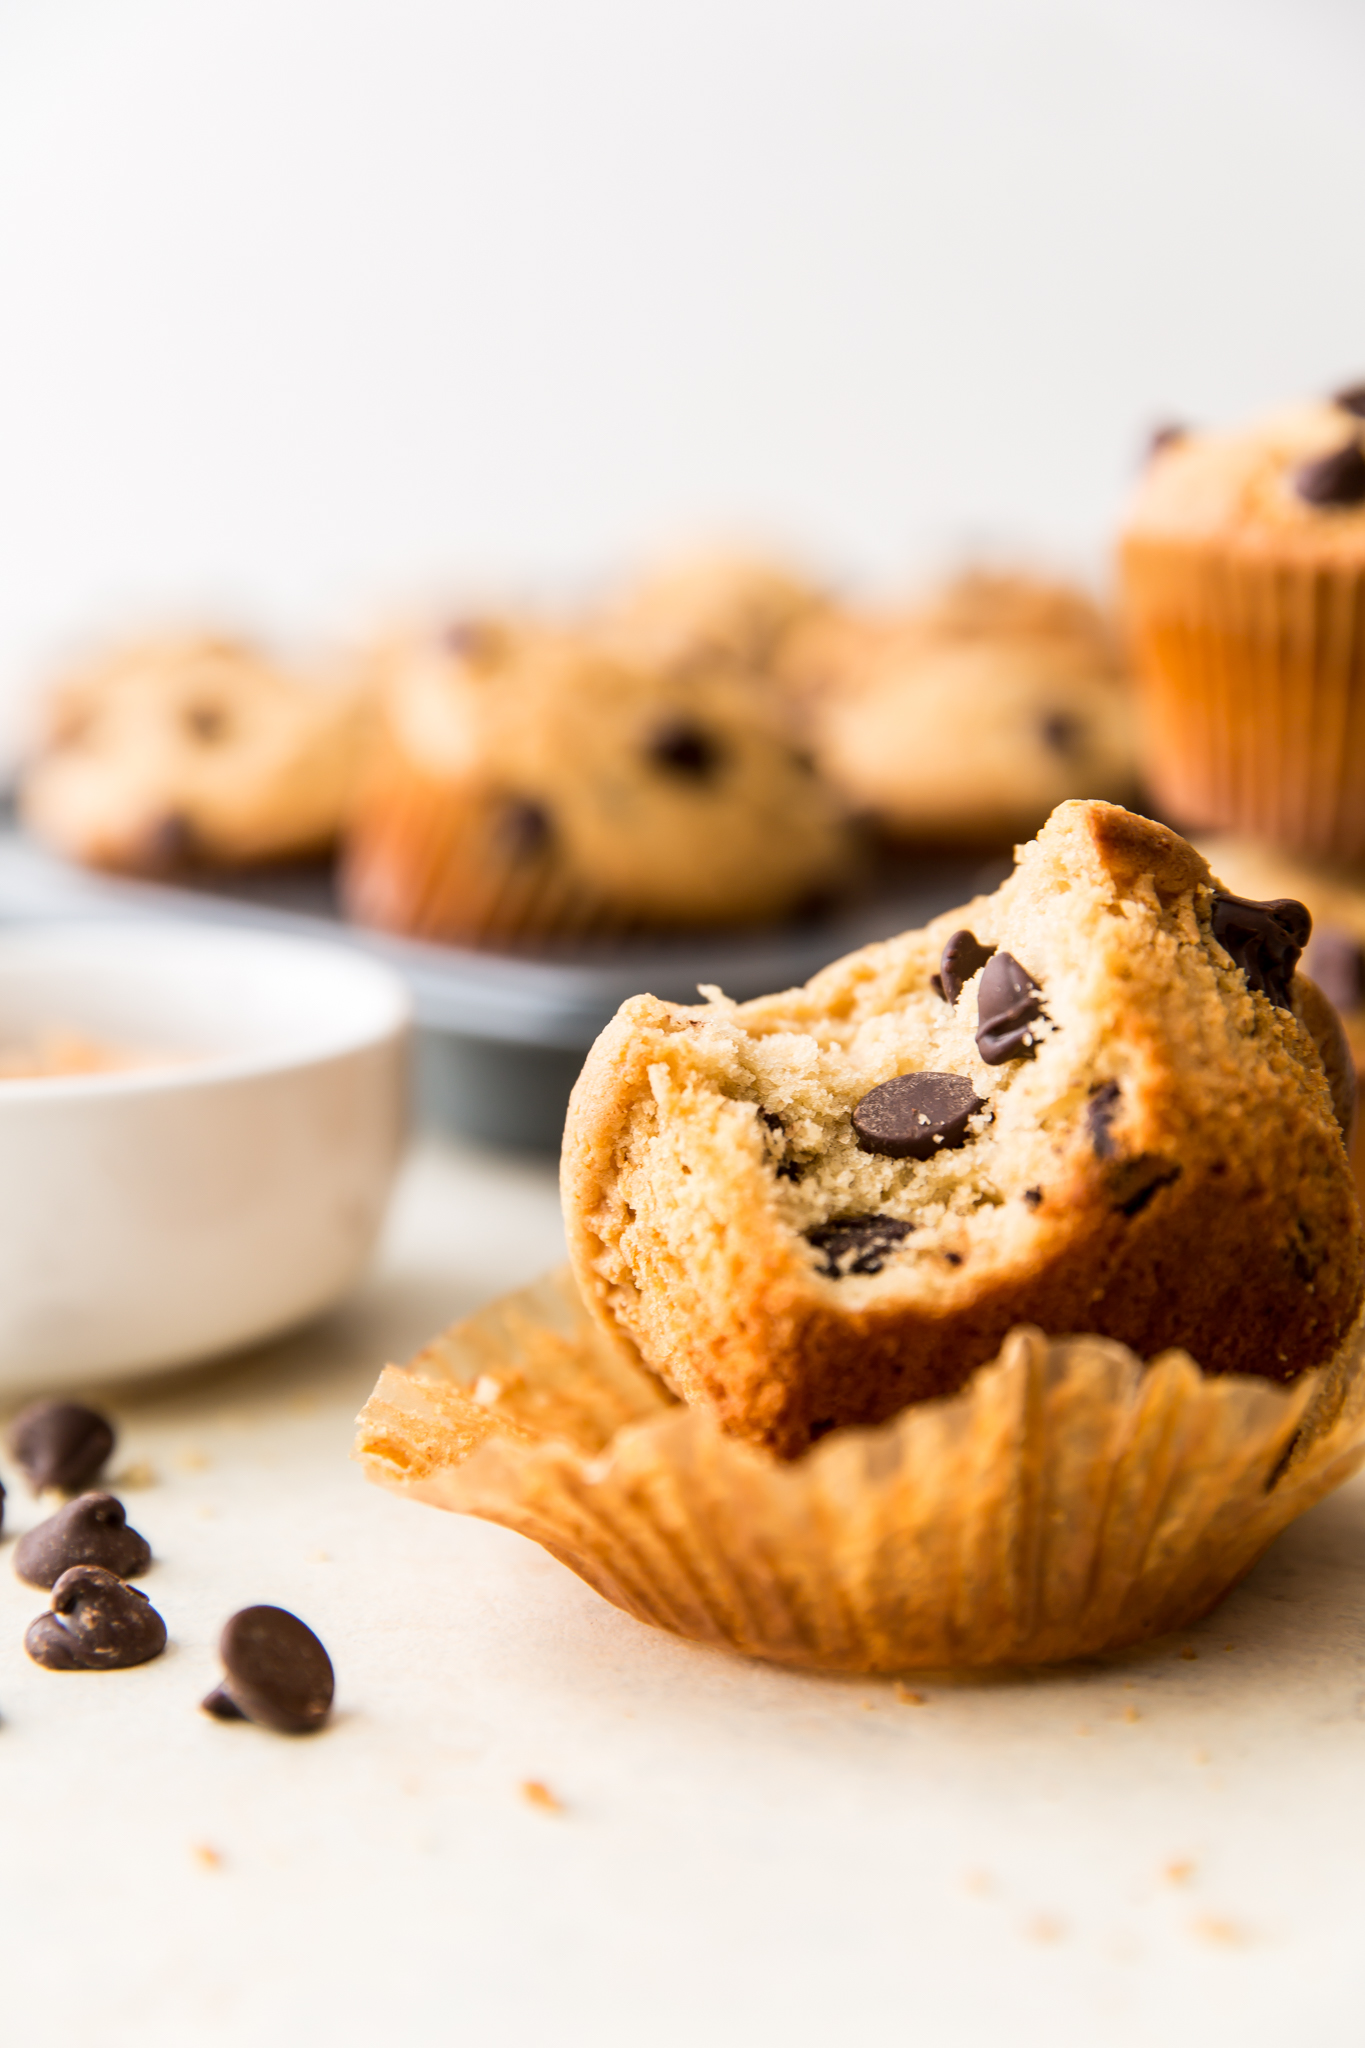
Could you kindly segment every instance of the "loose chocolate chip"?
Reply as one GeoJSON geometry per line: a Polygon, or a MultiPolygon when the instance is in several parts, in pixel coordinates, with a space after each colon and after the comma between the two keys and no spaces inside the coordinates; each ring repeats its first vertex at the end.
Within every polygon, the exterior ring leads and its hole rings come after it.
{"type": "Polygon", "coordinates": [[[1365,503],[1365,456],[1357,439],[1353,438],[1339,448],[1304,464],[1294,472],[1293,481],[1296,492],[1307,504],[1327,509],[1352,507],[1365,503]]]}
{"type": "Polygon", "coordinates": [[[1039,724],[1040,736],[1045,747],[1065,760],[1073,760],[1084,751],[1086,727],[1083,720],[1074,713],[1057,709],[1044,715],[1039,724]]]}
{"type": "Polygon", "coordinates": [[[533,800],[515,797],[503,801],[497,823],[497,839],[510,858],[522,859],[535,858],[546,850],[553,835],[551,817],[545,806],[533,800]]]}
{"type": "Polygon", "coordinates": [[[25,1647],[30,1657],[45,1668],[60,1670],[126,1669],[150,1660],[162,1652],[167,1640],[165,1623],[143,1593],[123,1581],[116,1573],[88,1563],[65,1570],[53,1585],[49,1612],[37,1618],[26,1632],[25,1647]]]}
{"type": "Polygon", "coordinates": [[[723,750],[719,741],[699,725],[685,720],[677,720],[659,728],[648,741],[646,752],[655,766],[679,778],[700,783],[711,780],[719,770],[723,757],[723,750]]]}
{"type": "Polygon", "coordinates": [[[1108,1081],[1094,1090],[1087,1105],[1086,1116],[1093,1149],[1097,1157],[1102,1159],[1116,1156],[1117,1148],[1111,1134],[1111,1125],[1118,1108],[1121,1092],[1118,1082],[1108,1081]]]}
{"type": "Polygon", "coordinates": [[[871,1090],[854,1108],[852,1122],[861,1151],[896,1158],[928,1159],[938,1152],[961,1147],[967,1140],[969,1118],[984,1106],[968,1079],[951,1073],[921,1071],[900,1075],[871,1090]]]}
{"type": "Polygon", "coordinates": [[[1008,953],[996,952],[983,972],[978,994],[978,1028],[975,1042],[985,1063],[997,1066],[1015,1058],[1032,1058],[1036,1051],[1036,1036],[1029,1027],[1043,1015],[1040,987],[1016,959],[1008,953]]]}
{"type": "Polygon", "coordinates": [[[97,1476],[113,1449],[116,1433],[104,1414],[78,1403],[38,1401],[23,1409],[10,1428],[9,1443],[12,1454],[35,1494],[51,1487],[79,1493],[97,1476]]]}
{"type": "Polygon", "coordinates": [[[907,1221],[880,1214],[845,1218],[812,1228],[804,1234],[815,1250],[822,1253],[826,1262],[817,1269],[825,1278],[838,1279],[853,1274],[876,1274],[882,1270],[886,1258],[898,1243],[912,1232],[914,1225],[907,1221]]]}
{"type": "Polygon", "coordinates": [[[308,1627],[291,1612],[269,1605],[257,1605],[236,1613],[224,1627],[219,1650],[225,1669],[224,1682],[201,1703],[206,1711],[220,1719],[245,1718],[282,1733],[306,1733],[318,1728],[327,1717],[334,1695],[334,1671],[323,1645],[308,1627]]]}
{"type": "Polygon", "coordinates": [[[970,930],[964,928],[951,934],[944,947],[941,957],[939,974],[934,978],[938,991],[951,1005],[956,1006],[963,987],[992,957],[996,949],[992,946],[983,945],[970,930]]]}
{"type": "Polygon", "coordinates": [[[1312,918],[1305,905],[1291,898],[1257,902],[1217,893],[1211,901],[1212,936],[1243,972],[1252,990],[1264,994],[1276,1007],[1291,1008],[1289,990],[1301,952],[1312,932],[1312,918]]]}
{"type": "Polygon", "coordinates": [[[108,1493],[90,1492],[76,1498],[19,1540],[14,1557],[14,1570],[21,1579],[35,1586],[52,1587],[64,1572],[75,1565],[97,1565],[123,1579],[140,1576],[151,1563],[151,1549],[142,1536],[127,1526],[123,1505],[108,1493]]]}
{"type": "Polygon", "coordinates": [[[1334,927],[1321,927],[1314,931],[1303,957],[1304,968],[1338,1011],[1355,1011],[1365,1000],[1365,948],[1349,933],[1334,927]]]}
{"type": "Polygon", "coordinates": [[[1149,1155],[1143,1155],[1125,1163],[1113,1176],[1111,1187],[1115,1208],[1126,1217],[1131,1218],[1142,1212],[1160,1190],[1180,1179],[1183,1170],[1180,1165],[1149,1155]]]}
{"type": "Polygon", "coordinates": [[[1335,406],[1356,416],[1365,418],[1365,383],[1358,383],[1341,389],[1333,395],[1332,401],[1335,406]]]}

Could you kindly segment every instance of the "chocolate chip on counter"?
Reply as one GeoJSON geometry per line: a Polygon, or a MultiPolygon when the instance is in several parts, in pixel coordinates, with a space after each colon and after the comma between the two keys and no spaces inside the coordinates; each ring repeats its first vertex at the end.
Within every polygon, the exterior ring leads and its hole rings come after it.
{"type": "Polygon", "coordinates": [[[1116,1081],[1110,1081],[1099,1086],[1093,1091],[1087,1104],[1086,1117],[1093,1149],[1097,1157],[1103,1159],[1115,1156],[1117,1151],[1110,1129],[1121,1099],[1120,1087],[1116,1081]]]}
{"type": "Polygon", "coordinates": [[[1365,383],[1357,383],[1342,389],[1333,394],[1332,403],[1339,408],[1361,418],[1365,418],[1365,383]]]}
{"type": "Polygon", "coordinates": [[[1326,509],[1345,509],[1365,503],[1365,455],[1355,437],[1340,447],[1299,467],[1294,473],[1292,481],[1298,496],[1310,505],[1326,509]]]}
{"type": "Polygon", "coordinates": [[[1308,974],[1338,1011],[1353,1011],[1365,1001],[1365,947],[1350,933],[1334,927],[1319,927],[1314,931],[1303,957],[1303,964],[1308,974]]]}
{"type": "Polygon", "coordinates": [[[881,1271],[887,1257],[897,1244],[913,1231],[914,1225],[906,1220],[874,1214],[845,1218],[812,1228],[804,1234],[815,1250],[823,1254],[825,1263],[816,1269],[824,1277],[838,1279],[853,1274],[873,1275],[881,1271]]]}
{"type": "Polygon", "coordinates": [[[647,745],[647,755],[655,766],[679,778],[700,783],[712,780],[723,760],[723,750],[719,741],[699,725],[687,720],[677,720],[664,725],[653,734],[647,745]]]}
{"type": "Polygon", "coordinates": [[[114,1428],[102,1413],[81,1404],[48,1400],[32,1403],[18,1414],[9,1431],[9,1448],[35,1494],[52,1487],[71,1492],[81,1492],[95,1478],[111,1454],[115,1440],[114,1428]]]}
{"type": "Polygon", "coordinates": [[[14,1557],[14,1570],[21,1579],[35,1586],[52,1587],[64,1572],[75,1565],[96,1565],[124,1579],[140,1576],[151,1563],[150,1547],[139,1533],[127,1526],[123,1505],[108,1493],[92,1492],[80,1495],[19,1540],[14,1557]]]}
{"type": "Polygon", "coordinates": [[[951,934],[942,951],[939,974],[933,977],[933,984],[940,995],[955,1007],[963,987],[992,957],[996,949],[992,946],[983,945],[970,930],[964,928],[951,934]]]}
{"type": "Polygon", "coordinates": [[[226,1674],[221,1684],[202,1703],[204,1710],[219,1719],[247,1719],[281,1733],[307,1733],[321,1726],[332,1706],[335,1674],[326,1650],[313,1632],[291,1612],[269,1605],[258,1605],[237,1612],[225,1625],[220,1641],[220,1653],[226,1674]]]}
{"type": "Polygon", "coordinates": [[[1251,990],[1264,994],[1277,1008],[1291,1008],[1289,990],[1300,955],[1312,932],[1312,918],[1305,905],[1291,898],[1257,902],[1219,893],[1211,901],[1212,936],[1244,974],[1251,990]]]}
{"type": "Polygon", "coordinates": [[[497,838],[509,856],[518,859],[529,859],[544,853],[554,833],[550,814],[545,806],[531,799],[512,797],[505,800],[501,806],[497,822],[497,838]]]}
{"type": "Polygon", "coordinates": [[[978,994],[978,1028],[975,1039],[981,1058],[989,1065],[998,1065],[1017,1058],[1032,1058],[1036,1051],[1036,1037],[1029,1027],[1043,1015],[1040,987],[1014,957],[1004,952],[996,952],[983,972],[978,994]]]}
{"type": "Polygon", "coordinates": [[[45,1668],[56,1670],[95,1670],[128,1668],[151,1660],[163,1651],[167,1638],[165,1623],[144,1595],[110,1570],[83,1563],[63,1572],[52,1588],[50,1612],[37,1618],[26,1632],[25,1647],[30,1657],[45,1668]]]}
{"type": "Polygon", "coordinates": [[[900,1075],[873,1089],[855,1106],[852,1119],[860,1150],[889,1157],[925,1160],[944,1150],[960,1148],[967,1140],[969,1118],[984,1106],[968,1079],[951,1073],[921,1071],[900,1075]]]}

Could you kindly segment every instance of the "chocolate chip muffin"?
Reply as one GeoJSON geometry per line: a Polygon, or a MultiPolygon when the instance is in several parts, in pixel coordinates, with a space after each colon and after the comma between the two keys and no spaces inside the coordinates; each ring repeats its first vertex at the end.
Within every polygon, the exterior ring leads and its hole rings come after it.
{"type": "Polygon", "coordinates": [[[836,799],[822,786],[787,727],[780,699],[722,654],[699,655],[679,671],[626,658],[615,642],[520,624],[472,621],[444,634],[419,635],[392,652],[383,693],[384,731],[374,775],[360,802],[345,861],[345,900],[361,921],[430,938],[481,943],[779,919],[839,890],[852,872],[855,842],[836,799]]]}
{"type": "Polygon", "coordinates": [[[632,662],[675,670],[719,657],[739,668],[768,672],[779,662],[784,646],[801,623],[821,614],[830,602],[822,589],[808,577],[781,562],[738,550],[713,549],[674,557],[640,574],[608,602],[595,623],[601,637],[632,662]]]}
{"type": "Polygon", "coordinates": [[[1365,385],[1355,384],[1318,403],[1291,408],[1241,430],[1167,436],[1154,454],[1129,509],[1119,559],[1145,700],[1149,775],[1163,811],[1185,826],[1252,834],[1312,860],[1365,862],[1365,385]]]}
{"type": "Polygon", "coordinates": [[[898,614],[828,614],[808,619],[783,650],[784,671],[806,711],[813,750],[824,774],[898,839],[1004,845],[1035,830],[1059,801],[1076,796],[1127,798],[1135,786],[1136,740],[1133,705],[1111,633],[1101,613],[1081,593],[1026,578],[965,574],[914,609],[898,614]]]}
{"type": "Polygon", "coordinates": [[[159,875],[192,865],[238,866],[321,851],[335,839],[348,808],[364,740],[365,710],[360,693],[346,685],[314,683],[238,640],[205,636],[167,637],[117,650],[62,681],[44,708],[40,742],[21,779],[21,809],[26,824],[65,855],[92,866],[159,875]]]}
{"type": "Polygon", "coordinates": [[[1144,1357],[1179,1344],[1209,1373],[1243,1372],[1285,1382],[1330,1358],[1362,1300],[1362,1234],[1344,1141],[1310,1023],[1315,998],[1296,966],[1311,923],[1301,903],[1247,903],[1224,892],[1196,851],[1167,829],[1100,801],[1062,804],[1000,889],[927,927],[837,961],[805,987],[745,1004],[668,1005],[645,995],[626,1004],[591,1052],[571,1104],[562,1169],[574,1272],[592,1313],[685,1399],[711,1408],[725,1429],[789,1458],[834,1426],[883,1420],[906,1404],[954,1392],[1018,1324],[1118,1338],[1144,1357]]]}

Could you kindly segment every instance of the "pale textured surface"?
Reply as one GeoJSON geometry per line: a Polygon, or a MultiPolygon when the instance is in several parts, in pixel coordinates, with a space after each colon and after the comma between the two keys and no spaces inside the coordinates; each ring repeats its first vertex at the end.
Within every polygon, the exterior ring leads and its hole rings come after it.
{"type": "MultiPolygon", "coordinates": [[[[1116,1666],[994,1684],[919,1683],[923,1706],[899,1698],[891,1682],[794,1676],[679,1643],[627,1620],[520,1538],[384,1496],[347,1462],[353,1415],[383,1356],[404,1356],[442,1323],[548,1264],[560,1242],[551,1173],[432,1150],[407,1180],[384,1269],[352,1312],[291,1346],[121,1404],[121,1463],[150,1458],[161,1483],[126,1499],[163,1560],[144,1583],[169,1620],[174,1647],[160,1663],[127,1674],[49,1675],[26,1664],[17,1638],[43,1598],[0,1570],[0,1791],[6,2038],[149,2044],[318,2042],[751,2044],[903,2039],[930,2044],[1266,2044],[1343,2037],[1362,1987],[1358,1902],[1365,1865],[1357,1811],[1365,1780],[1365,1488],[1357,1482],[1297,1525],[1209,1625],[1116,1666]],[[339,1670],[338,1719],[322,1737],[294,1742],[198,1716],[219,1622],[233,1606],[261,1598],[295,1606],[324,1636],[339,1670]],[[520,1797],[522,1780],[542,1779],[566,1805],[556,1816],[520,1797]]],[[[13,1526],[27,1526],[29,1505],[12,1490],[13,1526]]]]}

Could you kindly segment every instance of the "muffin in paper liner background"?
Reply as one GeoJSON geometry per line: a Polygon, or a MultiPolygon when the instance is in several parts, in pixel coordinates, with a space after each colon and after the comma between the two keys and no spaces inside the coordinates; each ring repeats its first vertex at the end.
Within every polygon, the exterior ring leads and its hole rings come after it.
{"type": "Polygon", "coordinates": [[[723,1435],[702,1412],[677,1403],[622,1345],[614,1345],[587,1316],[567,1268],[498,1302],[434,1340],[407,1368],[387,1368],[362,1414],[355,1454],[373,1480],[425,1503],[497,1522],[535,1540],[618,1608],[675,1634],[783,1663],[838,1673],[1042,1664],[1115,1650],[1194,1623],[1240,1580],[1282,1528],[1356,1470],[1365,1457],[1364,1331],[1359,1321],[1331,1364],[1286,1388],[1234,1376],[1207,1379],[1184,1353],[1167,1352],[1146,1366],[1121,1344],[1086,1336],[1053,1340],[1021,1327],[956,1396],[910,1407],[878,1427],[834,1430],[797,1462],[782,1464],[723,1435]]]}
{"type": "Polygon", "coordinates": [[[1125,599],[1145,701],[1148,775],[1163,814],[1185,827],[1250,833],[1314,859],[1365,860],[1365,385],[1338,393],[1333,401],[1284,411],[1241,432],[1171,436],[1156,450],[1130,509],[1119,551],[1125,599]]]}

